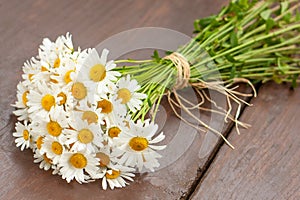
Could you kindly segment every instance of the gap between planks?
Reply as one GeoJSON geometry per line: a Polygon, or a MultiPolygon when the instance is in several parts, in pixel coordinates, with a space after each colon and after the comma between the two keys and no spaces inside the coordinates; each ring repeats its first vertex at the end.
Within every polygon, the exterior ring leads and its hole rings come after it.
{"type": "MultiPolygon", "coordinates": [[[[214,161],[221,148],[224,144],[226,145],[225,141],[221,138],[219,138],[217,143],[215,147],[213,149],[207,160],[202,168],[198,168],[197,175],[191,186],[188,191],[188,192],[183,194],[179,199],[182,200],[189,200],[195,191],[198,185],[202,185],[201,184],[204,180],[209,169],[211,165],[214,161]]],[[[227,139],[232,132],[233,129],[234,131],[235,126],[233,122],[228,122],[230,123],[228,127],[225,130],[223,134],[226,139],[227,139]]],[[[246,107],[246,106],[244,103],[242,106],[240,115],[238,119],[240,119],[243,114],[246,107]]],[[[255,85],[256,92],[258,93],[259,90],[262,85],[261,83],[255,85]]],[[[255,97],[251,96],[253,97],[248,97],[246,98],[246,102],[250,103],[249,102],[255,97]]]]}

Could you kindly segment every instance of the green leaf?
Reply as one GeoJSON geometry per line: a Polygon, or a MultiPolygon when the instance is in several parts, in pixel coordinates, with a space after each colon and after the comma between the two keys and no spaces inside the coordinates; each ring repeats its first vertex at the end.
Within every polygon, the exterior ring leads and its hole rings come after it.
{"type": "Polygon", "coordinates": [[[149,107],[151,108],[152,106],[152,104],[149,98],[147,98],[147,102],[149,107]]]}
{"type": "Polygon", "coordinates": [[[198,19],[198,23],[202,29],[203,28],[204,28],[210,24],[215,20],[216,16],[214,15],[204,18],[203,18],[199,20],[198,19]]]}
{"type": "Polygon", "coordinates": [[[265,20],[269,19],[270,16],[272,11],[269,9],[267,10],[266,10],[260,13],[260,16],[265,20]]]}
{"type": "Polygon", "coordinates": [[[288,13],[284,15],[283,18],[287,23],[289,23],[291,19],[292,15],[291,13],[288,13]]]}
{"type": "Polygon", "coordinates": [[[266,20],[266,33],[269,33],[272,28],[274,27],[275,23],[275,21],[271,18],[270,18],[266,20]]]}
{"type": "Polygon", "coordinates": [[[238,44],[238,39],[237,35],[235,31],[232,31],[230,34],[230,42],[232,47],[236,47],[238,44]]]}
{"type": "Polygon", "coordinates": [[[152,57],[156,62],[160,62],[161,58],[160,58],[157,50],[155,50],[152,57]]]}
{"type": "Polygon", "coordinates": [[[249,5],[248,2],[250,1],[246,0],[240,0],[239,2],[242,7],[246,9],[248,9],[249,5]]]}
{"type": "Polygon", "coordinates": [[[285,12],[288,8],[289,6],[289,2],[285,1],[280,3],[281,9],[280,13],[281,11],[281,14],[285,12]]]}
{"type": "Polygon", "coordinates": [[[194,31],[197,32],[201,31],[201,29],[199,25],[199,20],[198,19],[194,21],[194,31]]]}

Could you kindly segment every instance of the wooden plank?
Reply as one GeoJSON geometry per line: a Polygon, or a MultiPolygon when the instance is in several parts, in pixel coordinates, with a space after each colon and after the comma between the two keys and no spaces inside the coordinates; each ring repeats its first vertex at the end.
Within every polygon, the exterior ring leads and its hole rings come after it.
{"type": "Polygon", "coordinates": [[[296,199],[300,199],[300,136],[299,132],[300,126],[299,120],[300,114],[300,108],[299,104],[300,94],[300,87],[293,91],[289,90],[286,85],[278,85],[271,83],[261,87],[257,98],[252,101],[254,107],[246,109],[242,115],[242,119],[246,120],[254,126],[248,130],[242,131],[241,135],[237,135],[235,131],[230,134],[229,138],[236,147],[236,150],[231,150],[227,146],[223,146],[217,156],[204,178],[199,184],[191,199],[296,199]]]}
{"type": "MultiPolygon", "coordinates": [[[[1,113],[0,118],[0,164],[1,168],[0,181],[0,199],[81,199],[85,198],[94,199],[118,199],[122,198],[135,199],[177,199],[185,196],[197,178],[199,169],[203,168],[217,144],[217,139],[214,135],[209,134],[207,146],[203,149],[204,134],[198,134],[193,129],[183,125],[171,112],[168,106],[164,104],[165,112],[161,112],[159,120],[160,125],[167,136],[167,140],[170,144],[180,129],[186,136],[177,138],[177,140],[186,142],[173,149],[166,151],[165,163],[166,167],[154,173],[142,174],[135,178],[135,182],[123,189],[103,192],[100,188],[99,182],[82,185],[75,183],[68,184],[59,177],[38,169],[38,165],[33,163],[32,154],[28,151],[22,152],[15,146],[12,134],[16,119],[10,115],[13,110],[10,106],[15,100],[16,85],[21,78],[21,67],[24,61],[37,53],[37,48],[43,37],[49,37],[53,39],[59,35],[69,31],[73,34],[75,45],[79,45],[84,48],[92,46],[118,32],[132,28],[148,26],[156,26],[170,28],[191,35],[193,28],[193,20],[199,17],[208,15],[218,11],[227,0],[217,0],[212,2],[208,0],[198,0],[187,3],[183,1],[108,1],[60,1],[56,0],[50,1],[41,0],[37,1],[25,1],[21,3],[15,0],[0,2],[0,39],[1,43],[0,56],[0,81],[1,85],[0,102],[1,113]],[[170,154],[172,150],[175,155],[182,150],[183,154],[173,164],[170,154]]],[[[200,114],[204,120],[212,119],[209,115],[200,114]]],[[[226,130],[230,126],[228,124],[220,129],[226,130]]],[[[218,121],[213,122],[218,125],[218,121]]]]}

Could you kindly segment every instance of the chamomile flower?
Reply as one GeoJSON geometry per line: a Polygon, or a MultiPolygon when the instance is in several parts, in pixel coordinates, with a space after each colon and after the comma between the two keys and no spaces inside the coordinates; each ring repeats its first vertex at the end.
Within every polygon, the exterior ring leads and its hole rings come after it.
{"type": "Polygon", "coordinates": [[[36,127],[34,127],[32,131],[34,135],[43,136],[50,135],[54,137],[62,137],[65,133],[66,129],[69,128],[69,122],[68,113],[64,111],[62,107],[55,107],[57,108],[51,110],[49,113],[49,118],[44,119],[44,118],[39,119],[41,120],[35,120],[37,123],[36,127]]]}
{"type": "Polygon", "coordinates": [[[48,158],[52,160],[53,164],[58,164],[59,161],[61,156],[64,152],[65,150],[64,143],[66,139],[65,137],[59,137],[61,138],[54,137],[50,135],[46,135],[43,141],[42,149],[41,147],[40,153],[44,154],[45,153],[47,157],[48,158]]]}
{"type": "Polygon", "coordinates": [[[81,104],[76,107],[75,115],[79,115],[77,116],[83,120],[86,120],[88,123],[89,124],[93,123],[99,125],[104,124],[103,117],[104,119],[104,115],[101,112],[101,108],[98,108],[96,104],[89,104],[86,102],[82,102],[81,104]]]}
{"type": "Polygon", "coordinates": [[[28,108],[27,104],[28,100],[27,95],[29,94],[29,90],[24,84],[24,82],[19,82],[17,86],[17,101],[12,106],[16,107],[17,109],[17,110],[13,112],[17,117],[18,115],[18,120],[22,121],[23,120],[28,120],[28,108]]]}
{"type": "Polygon", "coordinates": [[[136,170],[133,168],[120,165],[116,165],[111,168],[106,170],[103,176],[102,181],[102,187],[105,191],[107,188],[107,182],[111,189],[124,187],[129,183],[125,180],[133,181],[132,177],[136,176],[132,173],[136,170]]]}
{"type": "Polygon", "coordinates": [[[91,82],[87,81],[82,82],[78,81],[73,82],[71,88],[71,93],[73,97],[79,104],[82,102],[86,102],[90,103],[94,102],[97,97],[97,92],[96,90],[97,86],[91,82]]]}
{"type": "Polygon", "coordinates": [[[152,122],[150,123],[148,119],[143,122],[142,123],[139,119],[136,124],[132,121],[129,122],[129,131],[125,133],[125,132],[121,133],[116,139],[117,143],[119,144],[118,147],[113,150],[113,155],[120,157],[120,163],[129,166],[133,167],[137,166],[140,172],[144,166],[154,172],[154,168],[159,166],[158,160],[156,160],[162,156],[154,150],[161,150],[165,148],[165,146],[159,146],[154,144],[162,141],[166,137],[161,133],[155,137],[154,136],[158,128],[158,126],[152,122]]]}
{"type": "Polygon", "coordinates": [[[64,44],[64,48],[65,47],[63,50],[69,53],[71,53],[75,50],[74,49],[72,41],[72,35],[68,32],[67,31],[66,36],[62,36],[61,38],[64,44]]]}
{"type": "Polygon", "coordinates": [[[89,124],[86,120],[78,119],[73,120],[70,125],[73,128],[66,131],[68,140],[65,143],[72,146],[71,149],[73,151],[77,151],[86,150],[89,152],[96,152],[98,148],[103,147],[103,143],[102,131],[99,126],[93,123],[89,124]]]}
{"type": "Polygon", "coordinates": [[[116,64],[112,61],[108,61],[107,63],[107,56],[109,52],[106,48],[102,52],[101,56],[100,58],[96,49],[92,49],[89,53],[80,70],[78,77],[78,81],[89,81],[95,84],[97,84],[97,89],[99,94],[104,94],[109,92],[108,86],[110,86],[114,85],[112,81],[116,81],[118,76],[120,76],[120,73],[115,71],[111,71],[116,67],[116,64]]]}
{"type": "Polygon", "coordinates": [[[127,105],[129,109],[133,112],[137,112],[135,111],[141,108],[142,103],[141,99],[144,99],[148,96],[145,94],[136,92],[140,89],[140,85],[138,85],[138,82],[134,79],[130,80],[130,76],[128,75],[125,77],[123,77],[118,80],[116,89],[115,94],[119,100],[120,99],[121,99],[121,103],[127,105]]]}
{"type": "Polygon", "coordinates": [[[37,59],[33,57],[28,61],[25,62],[23,68],[22,67],[24,74],[22,76],[24,80],[24,82],[23,80],[25,86],[32,88],[33,83],[35,79],[35,75],[41,72],[40,63],[37,59]]]}
{"type": "Polygon", "coordinates": [[[30,116],[32,119],[41,118],[48,119],[50,110],[56,106],[58,102],[57,95],[58,97],[58,91],[54,90],[45,83],[41,82],[42,83],[38,84],[36,90],[31,90],[29,94],[27,96],[28,101],[27,104],[29,107],[28,112],[30,116]]]}
{"type": "Polygon", "coordinates": [[[105,121],[113,121],[115,117],[122,117],[126,116],[127,112],[126,106],[122,104],[121,105],[121,101],[116,99],[112,97],[108,98],[100,98],[97,95],[95,101],[98,109],[99,107],[101,110],[101,112],[104,116],[105,121]]]}
{"type": "Polygon", "coordinates": [[[51,75],[51,79],[56,81],[58,85],[63,86],[68,85],[71,81],[72,83],[72,75],[70,75],[76,71],[76,63],[71,59],[67,59],[64,61],[66,66],[54,69],[53,70],[54,75],[51,75]]]}
{"type": "Polygon", "coordinates": [[[27,121],[24,121],[24,124],[17,122],[15,127],[16,131],[16,132],[13,133],[13,136],[16,137],[15,142],[17,147],[19,147],[20,145],[21,151],[30,147],[31,133],[31,128],[27,121]]]}
{"type": "Polygon", "coordinates": [[[53,163],[52,160],[47,157],[46,154],[41,154],[39,150],[36,150],[34,153],[34,163],[40,163],[39,166],[40,169],[44,169],[46,171],[50,169],[53,163]]]}
{"type": "Polygon", "coordinates": [[[117,158],[111,155],[111,148],[107,145],[103,146],[105,147],[100,148],[98,152],[97,151],[96,156],[99,160],[100,168],[101,171],[106,170],[107,167],[111,166],[111,162],[114,161],[116,161],[117,158]]]}
{"type": "Polygon", "coordinates": [[[121,116],[114,115],[114,117],[111,117],[109,121],[108,119],[106,122],[106,131],[105,138],[110,146],[115,146],[116,144],[116,140],[113,139],[115,139],[125,130],[123,129],[128,129],[128,127],[126,127],[126,119],[123,117],[119,117],[121,116]]]}
{"type": "Polygon", "coordinates": [[[100,160],[93,155],[84,151],[80,151],[78,152],[66,152],[62,155],[59,163],[59,167],[61,167],[60,172],[62,176],[63,180],[65,178],[68,183],[75,178],[77,182],[82,183],[86,183],[90,178],[91,177],[95,177],[98,170],[99,161],[100,160]]]}

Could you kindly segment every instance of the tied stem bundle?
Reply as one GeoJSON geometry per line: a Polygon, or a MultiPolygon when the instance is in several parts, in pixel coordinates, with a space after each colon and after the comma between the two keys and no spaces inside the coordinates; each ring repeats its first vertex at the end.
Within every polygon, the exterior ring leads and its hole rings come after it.
{"type": "Polygon", "coordinates": [[[225,7],[216,15],[194,21],[195,35],[190,42],[161,59],[156,50],[151,60],[136,61],[132,60],[120,60],[116,63],[126,63],[123,67],[116,69],[124,75],[130,74],[142,85],[140,92],[148,95],[139,111],[133,114],[133,120],[144,118],[150,110],[154,119],[163,96],[167,95],[169,103],[177,116],[190,125],[199,130],[203,130],[182,118],[176,111],[175,106],[186,112],[202,126],[219,135],[231,146],[221,133],[206,124],[191,113],[191,109],[205,110],[223,115],[225,123],[229,120],[234,121],[238,134],[240,126],[248,129],[249,125],[238,120],[242,105],[251,105],[245,101],[243,97],[256,96],[254,84],[260,82],[264,83],[271,80],[277,83],[290,82],[292,87],[296,87],[300,71],[299,65],[300,23],[299,3],[295,0],[279,1],[272,0],[260,1],[232,0],[229,5],[225,7]],[[197,104],[191,102],[176,91],[188,86],[193,87],[202,100],[197,104]],[[227,108],[221,107],[205,93],[205,89],[212,90],[226,96],[227,108]],[[239,83],[246,83],[251,86],[253,93],[245,93],[237,91],[239,83]],[[202,106],[205,101],[211,102],[217,109],[209,109],[202,106]],[[236,112],[232,113],[232,102],[238,105],[236,112]]]}

